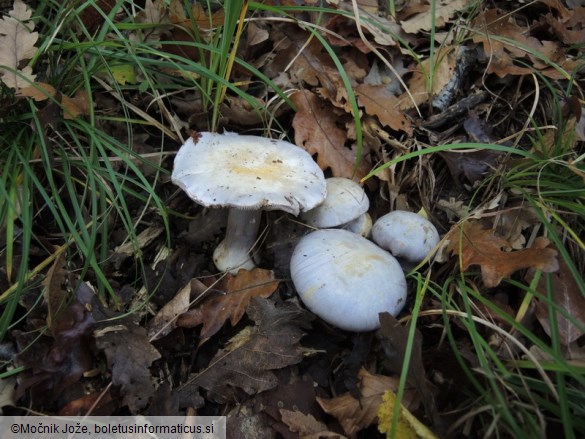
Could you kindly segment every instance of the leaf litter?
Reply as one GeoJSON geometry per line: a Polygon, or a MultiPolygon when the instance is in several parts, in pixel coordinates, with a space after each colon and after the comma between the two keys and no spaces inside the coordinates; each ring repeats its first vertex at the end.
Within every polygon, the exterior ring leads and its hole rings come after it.
{"type": "MultiPolygon", "coordinates": [[[[183,198],[164,180],[160,187],[177,217],[171,217],[172,248],[167,253],[159,218],[152,212],[139,213],[142,206],[132,206],[141,230],[138,246],[125,243],[124,229],[112,218],[113,231],[106,273],[123,300],[121,304],[97,298],[94,273],[73,257],[58,257],[44,275],[44,282],[20,302],[27,318],[10,335],[17,349],[11,361],[28,369],[18,376],[15,400],[47,412],[84,415],[89,410],[172,413],[188,407],[227,413],[232,420],[254,419],[256,430],[288,437],[379,437],[378,427],[387,422],[406,350],[407,325],[383,315],[377,337],[364,341],[325,325],[298,305],[286,269],[280,266],[305,227],[295,222],[294,237],[273,236],[282,218],[271,214],[264,220],[269,231],[257,254],[266,268],[219,277],[210,260],[225,220],[225,211],[206,211],[183,198]],[[150,264],[141,280],[133,256],[143,256],[150,264]],[[128,310],[135,317],[121,317],[128,310]]],[[[431,3],[423,1],[397,3],[394,18],[372,1],[327,3],[351,15],[291,13],[300,21],[310,20],[334,49],[356,96],[364,137],[360,168],[356,169],[357,129],[350,100],[338,67],[308,29],[285,20],[265,20],[261,12],[249,23],[237,54],[289,93],[296,112],[281,104],[275,114],[296,144],[305,148],[328,175],[360,179],[376,165],[405,154],[443,143],[475,141],[496,144],[525,129],[526,96],[532,96],[532,72],[557,81],[579,70],[577,45],[583,40],[583,6],[543,0],[515,12],[498,2],[479,8],[467,27],[459,26],[469,12],[469,1],[446,0],[435,3],[436,41],[442,45],[429,56],[431,3]],[[473,63],[454,81],[462,62],[456,33],[465,31],[473,63]],[[444,104],[436,105],[437,97],[451,87],[444,104]],[[353,12],[355,5],[360,12],[361,37],[353,12]],[[376,50],[392,61],[390,67],[377,57],[376,50]],[[481,98],[465,103],[474,93],[481,98]]],[[[431,276],[440,283],[447,270],[479,268],[483,295],[498,289],[512,290],[504,279],[532,279],[534,269],[542,271],[533,315],[547,335],[556,330],[568,357],[580,351],[584,307],[578,286],[555,246],[538,233],[539,220],[523,200],[488,189],[479,203],[471,192],[507,166],[510,157],[488,150],[443,153],[394,165],[367,182],[375,218],[397,204],[415,210],[424,206],[445,234],[443,254],[435,259],[431,276]],[[551,321],[552,307],[545,297],[551,296],[558,310],[551,321]]],[[[26,64],[38,54],[39,24],[26,4],[18,0],[0,23],[0,81],[14,92],[16,101],[35,100],[47,125],[57,127],[62,119],[83,119],[101,112],[114,117],[102,122],[109,132],[139,151],[138,142],[155,152],[159,138],[151,129],[129,133],[112,119],[120,116],[119,96],[110,90],[77,91],[66,96],[57,84],[40,82],[39,64],[26,64]]],[[[202,63],[201,52],[183,43],[193,41],[195,32],[208,43],[225,18],[221,9],[210,9],[196,2],[188,12],[181,1],[147,0],[131,11],[116,10],[112,20],[130,20],[141,25],[128,32],[130,40],[202,63]]],[[[460,392],[466,380],[429,363],[429,358],[448,355],[436,336],[441,324],[433,320],[430,325],[417,328],[403,403],[414,421],[431,427],[437,434],[446,432],[441,414],[459,407],[439,390],[460,392]]],[[[200,91],[191,89],[172,94],[164,104],[178,126],[205,129],[209,110],[200,91]]],[[[246,100],[229,92],[221,105],[223,129],[254,132],[266,123],[246,100]]],[[[230,78],[262,106],[274,104],[276,94],[243,68],[230,78]]],[[[141,80],[133,65],[121,65],[113,73],[113,82],[125,86],[141,80]]],[[[559,137],[582,136],[582,115],[563,131],[550,136],[546,143],[551,151],[559,137]]],[[[152,111],[150,99],[130,88],[121,93],[141,111],[152,111]]],[[[105,20],[90,5],[80,17],[87,29],[98,30],[105,20]]],[[[460,354],[474,367],[479,367],[464,334],[459,334],[460,354]]],[[[167,76],[198,81],[199,75],[166,69],[167,76]]],[[[106,13],[112,13],[115,2],[95,2],[106,13]]],[[[423,312],[440,306],[429,298],[423,302],[423,312]]],[[[517,144],[531,151],[532,143],[523,137],[517,144]]],[[[512,298],[506,307],[512,314],[517,306],[512,298]]],[[[578,163],[571,163],[576,176],[582,175],[578,163]]],[[[171,161],[158,161],[162,168],[170,169],[171,161]]],[[[237,433],[243,434],[244,423],[237,421],[237,433]]],[[[576,152],[580,145],[576,139],[571,146],[576,152]]]]}

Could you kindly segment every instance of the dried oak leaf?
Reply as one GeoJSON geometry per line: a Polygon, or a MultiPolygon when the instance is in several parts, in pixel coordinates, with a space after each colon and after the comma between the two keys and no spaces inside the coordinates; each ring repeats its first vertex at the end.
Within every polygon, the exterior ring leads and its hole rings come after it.
{"type": "MultiPolygon", "coordinates": [[[[335,417],[342,427],[345,433],[349,436],[353,436],[361,430],[366,428],[373,424],[377,417],[378,409],[382,401],[382,397],[385,392],[389,390],[396,391],[398,384],[398,378],[372,374],[362,368],[359,373],[360,384],[359,385],[360,396],[358,400],[349,392],[335,398],[329,399],[317,397],[317,401],[325,412],[335,417]]],[[[406,406],[412,403],[413,392],[407,392],[406,398],[401,402],[406,406]]]]}
{"type": "MultiPolygon", "coordinates": [[[[562,312],[556,312],[556,327],[560,342],[564,346],[568,346],[582,336],[583,332],[581,328],[585,326],[585,299],[574,277],[565,262],[561,260],[560,269],[556,272],[549,275],[552,279],[551,295],[551,299],[560,310],[565,312],[571,318],[567,318],[562,312]]],[[[551,335],[550,307],[546,301],[540,300],[536,303],[535,314],[538,320],[547,334],[551,335]]],[[[547,278],[542,275],[537,286],[537,290],[544,296],[548,296],[547,278]]],[[[529,278],[534,277],[529,274],[529,278]]]]}
{"type": "Polygon", "coordinates": [[[112,377],[112,382],[115,386],[119,386],[123,401],[133,414],[145,407],[154,393],[154,389],[149,368],[154,361],[160,358],[159,352],[151,345],[145,329],[129,319],[115,321],[110,327],[105,324],[93,332],[97,348],[104,351],[112,377]]]}
{"type": "Polygon", "coordinates": [[[217,289],[222,290],[226,293],[214,295],[203,301],[200,306],[181,315],[177,322],[177,326],[190,328],[203,324],[200,336],[205,341],[219,331],[225,322],[229,319],[232,326],[236,325],[242,317],[251,299],[255,297],[268,298],[278,287],[279,282],[274,279],[273,271],[257,268],[250,271],[241,269],[236,275],[227,274],[217,289]]]}
{"type": "Polygon", "coordinates": [[[330,438],[341,439],[346,438],[336,433],[330,432],[326,425],[316,419],[312,415],[303,413],[299,411],[280,409],[280,411],[282,422],[286,424],[292,433],[298,433],[299,437],[303,439],[313,439],[330,438]]]}
{"type": "Polygon", "coordinates": [[[0,79],[7,87],[19,89],[27,86],[34,81],[36,75],[32,74],[32,69],[29,65],[19,70],[19,64],[23,61],[32,58],[37,50],[35,46],[38,39],[38,32],[33,32],[35,25],[30,19],[32,15],[32,10],[21,0],[15,0],[11,11],[0,20],[0,67],[0,79]]]}
{"type": "Polygon", "coordinates": [[[549,241],[543,237],[536,238],[532,247],[515,251],[505,251],[506,248],[511,248],[511,244],[505,239],[497,235],[490,229],[484,228],[479,221],[467,221],[462,225],[457,225],[452,228],[448,235],[449,242],[446,249],[453,254],[461,256],[461,270],[465,270],[472,265],[480,265],[483,281],[486,287],[495,287],[505,278],[519,270],[529,268],[539,269],[545,272],[553,272],[558,270],[557,251],[548,247],[549,241]]]}
{"type": "MultiPolygon", "coordinates": [[[[352,178],[356,154],[354,150],[344,146],[348,136],[346,131],[337,125],[338,115],[337,117],[332,106],[308,90],[302,90],[294,93],[291,98],[297,109],[292,124],[295,131],[295,143],[305,149],[311,154],[317,154],[317,162],[322,169],[330,168],[334,177],[341,177],[352,178]]],[[[363,160],[354,177],[360,178],[366,175],[368,168],[367,160],[363,160]]]]}
{"type": "Polygon", "coordinates": [[[366,114],[375,115],[379,119],[382,124],[391,128],[396,131],[403,131],[412,136],[412,127],[409,121],[404,114],[399,108],[399,100],[389,91],[385,85],[379,85],[359,84],[355,89],[360,106],[364,107],[366,114]]]}
{"type": "Polygon", "coordinates": [[[16,95],[20,97],[29,97],[37,101],[43,101],[49,99],[47,98],[53,97],[57,94],[57,90],[53,86],[49,84],[40,82],[36,82],[36,83],[17,90],[16,95]]]}
{"type": "Polygon", "coordinates": [[[308,42],[306,33],[295,26],[287,25],[281,28],[274,28],[270,36],[276,48],[274,55],[267,59],[264,72],[273,79],[283,72],[287,72],[294,84],[298,87],[305,85],[316,86],[321,82],[322,86],[328,87],[328,79],[327,71],[331,69],[335,70],[335,66],[328,55],[324,51],[323,46],[315,38],[308,42]]]}
{"type": "Polygon", "coordinates": [[[257,324],[252,327],[247,327],[230,340],[229,344],[215,355],[208,367],[198,373],[189,383],[198,385],[208,390],[208,399],[218,403],[223,403],[236,397],[237,389],[243,389],[249,396],[275,387],[279,381],[271,370],[280,369],[290,365],[299,363],[303,358],[302,349],[298,342],[304,334],[303,330],[309,327],[312,315],[291,301],[276,305],[266,299],[255,298],[248,304],[247,315],[257,324]]]}
{"type": "Polygon", "coordinates": [[[508,75],[527,75],[533,73],[533,69],[537,69],[542,74],[553,79],[560,79],[564,77],[565,72],[573,71],[577,67],[577,63],[554,41],[542,41],[530,34],[530,28],[519,26],[508,14],[496,9],[490,9],[480,12],[473,22],[473,43],[482,43],[485,54],[489,57],[488,73],[494,73],[501,77],[508,75]],[[531,66],[523,66],[515,61],[520,58],[526,65],[526,59],[530,60],[531,66]],[[552,63],[557,65],[551,68],[552,63]]]}
{"type": "Polygon", "coordinates": [[[439,28],[444,26],[450,18],[454,16],[459,11],[463,10],[469,2],[469,0],[441,0],[436,3],[434,10],[430,6],[425,10],[401,22],[402,28],[405,32],[413,34],[421,31],[429,31],[432,27],[439,28]]]}

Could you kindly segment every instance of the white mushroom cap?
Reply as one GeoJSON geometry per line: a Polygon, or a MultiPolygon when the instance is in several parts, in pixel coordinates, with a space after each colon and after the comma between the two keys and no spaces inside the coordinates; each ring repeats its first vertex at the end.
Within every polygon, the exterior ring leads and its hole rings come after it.
{"type": "Polygon", "coordinates": [[[177,153],[172,174],[172,181],[186,192],[190,198],[207,207],[232,207],[248,209],[281,210],[295,215],[319,205],[325,199],[326,189],[323,172],[305,150],[289,142],[254,136],[231,133],[220,134],[208,132],[201,132],[196,140],[189,138],[177,153]]]}
{"type": "Polygon", "coordinates": [[[405,211],[393,211],[379,218],[375,223],[372,229],[372,239],[381,247],[389,251],[408,269],[424,260],[431,251],[436,247],[440,240],[439,233],[433,224],[429,221],[416,213],[405,211]]]}
{"type": "Polygon", "coordinates": [[[370,235],[373,224],[371,216],[366,212],[354,220],[344,225],[342,229],[348,230],[352,232],[360,235],[366,238],[370,235]]]}
{"type": "Polygon", "coordinates": [[[252,269],[255,265],[251,252],[256,239],[260,222],[261,210],[281,210],[296,215],[305,210],[311,209],[323,201],[326,194],[326,186],[323,172],[305,150],[291,143],[254,136],[247,136],[230,133],[222,134],[203,132],[185,142],[176,155],[171,180],[184,190],[190,198],[207,207],[230,207],[226,236],[214,252],[214,263],[219,270],[236,273],[239,268],[252,269]]]}
{"type": "Polygon", "coordinates": [[[318,228],[330,228],[342,226],[356,219],[368,211],[369,207],[369,201],[362,187],[351,179],[335,177],[326,179],[327,191],[327,196],[324,202],[313,209],[302,214],[301,217],[308,225],[318,228]]]}
{"type": "Polygon", "coordinates": [[[355,331],[369,331],[379,328],[379,312],[388,312],[395,316],[401,311],[405,303],[407,290],[405,277],[401,267],[394,257],[363,237],[345,230],[331,229],[312,232],[301,239],[294,250],[291,260],[291,276],[296,289],[303,303],[314,313],[329,323],[344,330],[355,331]]]}

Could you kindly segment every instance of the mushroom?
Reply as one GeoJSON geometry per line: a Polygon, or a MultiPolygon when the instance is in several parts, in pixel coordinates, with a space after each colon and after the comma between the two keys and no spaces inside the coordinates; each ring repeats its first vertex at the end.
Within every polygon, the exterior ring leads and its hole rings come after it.
{"type": "Polygon", "coordinates": [[[372,227],[372,219],[370,215],[366,212],[358,217],[358,218],[344,225],[342,228],[362,236],[367,238],[370,234],[372,227]]]}
{"type": "Polygon", "coordinates": [[[405,277],[401,267],[394,257],[368,240],[354,233],[341,229],[326,229],[312,232],[301,239],[294,250],[291,260],[291,278],[302,301],[311,311],[327,322],[342,329],[352,331],[369,331],[379,328],[379,313],[386,311],[395,316],[401,311],[405,303],[407,290],[405,277]]]}
{"type": "Polygon", "coordinates": [[[225,238],[214,251],[214,263],[219,270],[235,273],[241,268],[250,269],[255,267],[251,252],[257,237],[262,210],[281,210],[295,215],[313,208],[325,200],[326,188],[323,172],[306,151],[295,145],[285,141],[232,133],[219,134],[208,132],[202,132],[187,140],[176,155],[171,180],[186,192],[189,197],[198,203],[207,207],[230,207],[225,238]]]}
{"type": "Polygon", "coordinates": [[[357,183],[352,180],[345,178],[334,177],[326,179],[327,191],[327,195],[324,202],[316,207],[302,214],[301,217],[308,225],[318,228],[323,229],[340,227],[349,229],[365,236],[369,234],[371,227],[371,218],[367,213],[369,206],[369,201],[362,187],[357,183]]]}
{"type": "Polygon", "coordinates": [[[424,260],[440,241],[439,233],[433,224],[429,221],[416,213],[405,211],[393,211],[379,218],[375,223],[372,229],[372,239],[381,247],[391,252],[393,256],[397,258],[405,270],[409,270],[424,260]]]}

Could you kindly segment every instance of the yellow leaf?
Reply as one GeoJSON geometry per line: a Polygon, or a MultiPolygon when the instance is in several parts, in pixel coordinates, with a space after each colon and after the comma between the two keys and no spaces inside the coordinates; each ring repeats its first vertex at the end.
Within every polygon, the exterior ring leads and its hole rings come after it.
{"type": "Polygon", "coordinates": [[[129,64],[122,64],[120,65],[114,66],[110,68],[112,74],[115,79],[120,85],[124,85],[127,83],[137,83],[137,78],[136,71],[133,65],[129,64]]]}
{"type": "Polygon", "coordinates": [[[103,69],[99,71],[97,75],[102,78],[109,79],[107,78],[113,77],[118,84],[123,85],[127,83],[137,83],[137,76],[135,68],[132,64],[120,64],[118,65],[109,66],[108,69],[103,69]]]}
{"type": "MultiPolygon", "coordinates": [[[[395,437],[398,439],[438,439],[436,435],[422,423],[403,406],[401,407],[396,428],[396,433],[395,437]]],[[[392,429],[392,424],[396,395],[392,390],[387,390],[382,397],[382,402],[378,409],[378,430],[390,437],[390,433],[392,429]]]]}

